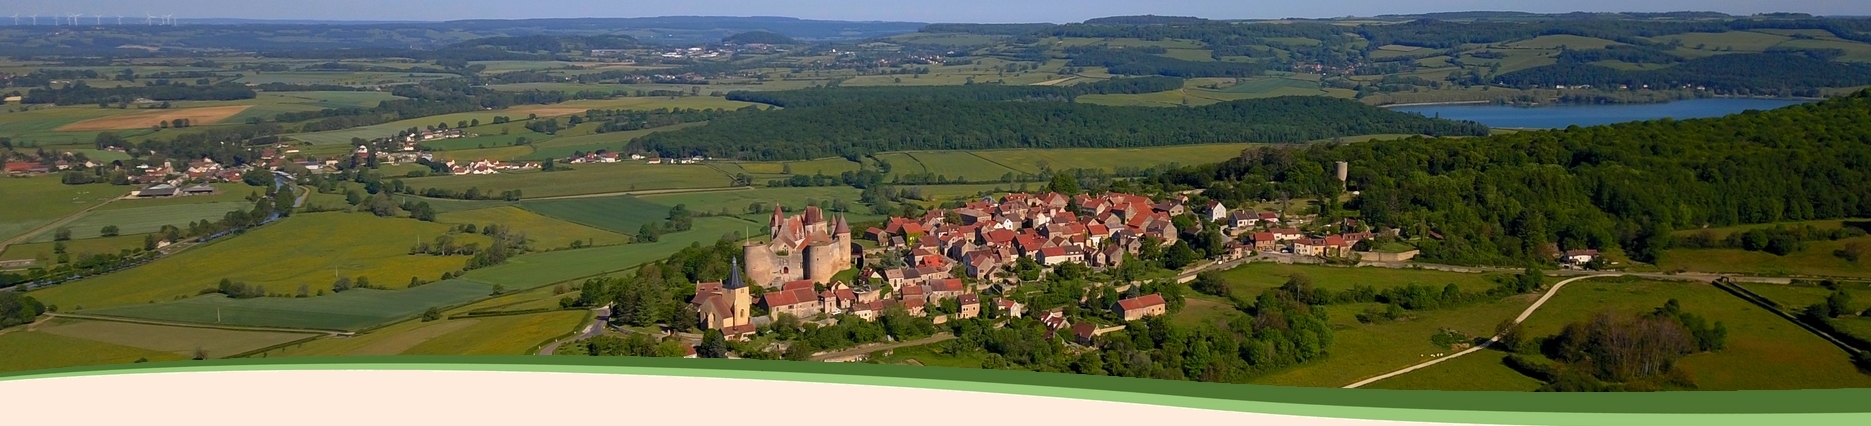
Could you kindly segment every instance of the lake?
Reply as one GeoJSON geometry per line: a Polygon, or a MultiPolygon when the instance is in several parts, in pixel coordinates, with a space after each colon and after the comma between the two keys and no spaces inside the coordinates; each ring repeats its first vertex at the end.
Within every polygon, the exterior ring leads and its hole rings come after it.
{"type": "Polygon", "coordinates": [[[1459,104],[1404,106],[1392,108],[1397,111],[1419,113],[1426,116],[1473,121],[1495,128],[1562,128],[1572,125],[1587,126],[1666,118],[1686,119],[1724,116],[1751,109],[1768,110],[1808,102],[1806,100],[1727,98],[1705,98],[1650,104],[1563,105],[1536,107],[1522,107],[1488,104],[1459,104]]]}

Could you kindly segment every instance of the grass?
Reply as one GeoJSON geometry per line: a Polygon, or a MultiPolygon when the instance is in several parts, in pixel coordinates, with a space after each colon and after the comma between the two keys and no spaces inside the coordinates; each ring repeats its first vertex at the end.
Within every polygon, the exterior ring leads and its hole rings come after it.
{"type": "Polygon", "coordinates": [[[526,355],[528,350],[541,343],[572,330],[580,325],[589,313],[582,311],[558,311],[536,314],[453,320],[447,322],[468,321],[473,323],[426,340],[401,353],[405,354],[460,355],[526,355]]]}
{"type": "MultiPolygon", "coordinates": [[[[995,181],[1005,174],[1015,172],[1015,170],[972,153],[959,151],[925,151],[904,153],[924,166],[928,172],[941,175],[951,180],[965,179],[976,182],[990,182],[995,181]]],[[[796,166],[793,171],[800,172],[796,166]]]]}
{"type": "MultiPolygon", "coordinates": [[[[486,318],[420,322],[412,319],[343,338],[324,338],[268,352],[266,357],[289,356],[376,355],[388,355],[401,354],[432,339],[436,339],[471,327],[485,320],[508,317],[486,318]]],[[[518,305],[550,302],[549,307],[556,307],[558,298],[577,294],[554,295],[552,288],[540,288],[535,290],[514,292],[443,311],[444,316],[486,309],[524,309],[518,305]]],[[[490,330],[484,327],[476,330],[481,332],[500,333],[505,330],[490,330]]]]}
{"type": "Polygon", "coordinates": [[[1250,144],[1205,144],[1163,147],[1139,148],[1090,148],[976,151],[976,155],[1020,172],[1037,173],[1043,164],[1055,170],[1078,168],[1113,171],[1121,167],[1146,167],[1170,163],[1190,165],[1220,162],[1239,155],[1244,149],[1254,146],[1250,144]]]}
{"type": "Polygon", "coordinates": [[[1848,354],[1782,318],[1707,284],[1626,280],[1586,280],[1570,284],[1524,323],[1528,335],[1546,336],[1558,333],[1566,323],[1584,320],[1602,311],[1636,313],[1651,311],[1673,298],[1678,300],[1684,310],[1724,323],[1729,330],[1726,349],[1720,352],[1695,354],[1683,358],[1677,365],[1689,371],[1701,390],[1775,389],[1809,389],[1871,386],[1871,375],[1860,374],[1849,362],[1848,354]]]}
{"type": "Polygon", "coordinates": [[[524,138],[529,141],[544,141],[555,136],[522,129],[503,135],[497,132],[485,133],[477,127],[467,130],[480,135],[475,137],[467,137],[423,142],[419,144],[429,150],[450,151],[495,148],[514,145],[519,138],[524,138]]]}
{"type": "MultiPolygon", "coordinates": [[[[140,249],[144,247],[144,234],[131,234],[113,237],[78,239],[63,242],[67,252],[73,254],[74,259],[83,254],[114,254],[126,249],[140,249]]],[[[0,253],[0,260],[31,259],[56,259],[56,254],[54,248],[57,242],[43,242],[11,245],[7,247],[4,253],[0,253]]]]}
{"type": "Polygon", "coordinates": [[[232,299],[216,294],[183,299],[179,301],[81,311],[87,314],[193,323],[333,330],[358,330],[416,316],[428,308],[460,304],[487,297],[492,287],[485,284],[462,280],[449,280],[401,290],[355,289],[339,293],[303,298],[267,297],[248,299],[232,299]]]}
{"type": "Polygon", "coordinates": [[[807,199],[826,200],[842,199],[856,206],[860,191],[855,188],[844,186],[830,187],[783,187],[742,190],[662,194],[639,196],[640,200],[664,206],[685,205],[690,211],[707,212],[719,212],[725,210],[731,214],[749,214],[770,215],[773,204],[783,205],[790,214],[802,211],[807,199]],[[757,202],[767,205],[763,212],[747,212],[748,207],[757,202]]]}
{"type": "Polygon", "coordinates": [[[1490,274],[1370,267],[1353,268],[1279,264],[1268,262],[1255,262],[1223,272],[1221,276],[1229,282],[1232,291],[1239,297],[1251,299],[1264,291],[1284,284],[1291,276],[1303,274],[1310,279],[1314,287],[1336,291],[1348,289],[1356,285],[1369,285],[1379,290],[1415,284],[1434,287],[1439,291],[1446,284],[1455,284],[1464,291],[1473,292],[1485,291],[1496,286],[1495,278],[1511,278],[1510,274],[1494,273],[1490,274]]]}
{"type": "Polygon", "coordinates": [[[1557,49],[1563,47],[1574,50],[1601,49],[1608,46],[1622,44],[1611,40],[1596,38],[1562,34],[1541,36],[1530,39],[1505,44],[1510,47],[1526,49],[1557,49]]]}
{"type": "Polygon", "coordinates": [[[131,363],[141,359],[152,361],[167,361],[187,359],[182,356],[171,353],[38,332],[19,331],[0,335],[0,372],[25,371],[65,367],[131,363]]]}
{"type": "Polygon", "coordinates": [[[437,221],[442,223],[484,225],[497,223],[525,233],[536,249],[553,249],[566,247],[575,241],[583,241],[590,245],[610,245],[628,242],[629,237],[615,233],[545,216],[516,207],[504,206],[491,208],[439,214],[437,221]]]}
{"type": "Polygon", "coordinates": [[[905,364],[913,360],[918,364],[925,366],[968,368],[980,368],[984,358],[981,354],[972,352],[952,353],[946,349],[947,342],[933,344],[905,347],[893,349],[889,355],[876,358],[877,361],[887,364],[905,364]]]}
{"type": "MultiPolygon", "coordinates": [[[[419,240],[430,240],[447,232],[451,226],[411,220],[332,212],[297,215],[251,231],[243,235],[216,242],[138,267],[135,272],[104,275],[35,291],[31,294],[41,301],[65,307],[83,306],[93,308],[150,303],[194,296],[201,289],[213,287],[223,278],[265,286],[275,292],[292,293],[303,283],[313,291],[330,288],[335,275],[370,277],[377,285],[400,286],[414,276],[431,281],[443,272],[458,269],[467,261],[461,256],[408,255],[408,248],[419,240]]],[[[457,243],[489,244],[488,238],[477,235],[455,235],[457,243]]]]}
{"type": "MultiPolygon", "coordinates": [[[[230,211],[252,209],[252,204],[238,200],[230,202],[184,204],[103,210],[88,212],[62,227],[70,230],[72,239],[100,238],[102,228],[106,226],[118,226],[120,234],[140,234],[157,232],[165,225],[172,225],[182,229],[188,229],[188,224],[202,220],[218,221],[230,211]]],[[[56,230],[48,230],[28,240],[32,242],[49,242],[54,239],[56,230]]]]}
{"type": "Polygon", "coordinates": [[[520,206],[531,212],[590,227],[626,235],[634,235],[643,224],[664,221],[670,209],[667,205],[656,204],[633,196],[607,197],[522,201],[520,206]]]}
{"type": "MultiPolygon", "coordinates": [[[[124,199],[116,201],[98,208],[99,212],[111,210],[148,208],[152,207],[215,203],[240,203],[252,205],[244,198],[252,194],[263,194],[266,188],[237,183],[220,183],[208,184],[216,189],[215,194],[194,195],[144,199],[124,199]]],[[[116,187],[122,189],[125,194],[138,187],[116,187]]]]}
{"type": "Polygon", "coordinates": [[[470,271],[461,278],[486,284],[499,285],[515,290],[536,288],[558,283],[632,268],[637,265],[666,257],[683,248],[695,244],[713,243],[729,233],[738,233],[753,224],[737,219],[708,217],[696,219],[690,231],[664,235],[656,242],[637,243],[615,246],[532,254],[515,258],[502,265],[470,271]]]}
{"type": "Polygon", "coordinates": [[[676,130],[706,124],[704,123],[685,123],[648,129],[574,136],[561,136],[532,144],[534,151],[521,158],[532,160],[561,159],[569,157],[578,152],[594,152],[600,150],[619,152],[629,141],[651,133],[676,130]]]}
{"type": "MultiPolygon", "coordinates": [[[[1787,285],[1752,283],[1741,283],[1743,287],[1774,302],[1790,313],[1796,313],[1808,306],[1825,302],[1826,298],[1832,294],[1834,290],[1812,285],[1787,285]]],[[[1848,282],[1839,284],[1839,289],[1850,294],[1853,298],[1848,307],[1851,312],[1857,313],[1871,307],[1871,284],[1864,282],[1848,282]]]]}
{"type": "Polygon", "coordinates": [[[0,239],[10,238],[121,195],[122,188],[103,184],[82,185],[65,185],[55,177],[34,177],[30,178],[0,178],[0,200],[6,200],[7,207],[0,210],[0,239]]]}
{"type": "Polygon", "coordinates": [[[1397,370],[1428,360],[1432,354],[1454,352],[1446,347],[1437,347],[1429,338],[1443,328],[1451,328],[1470,335],[1491,335],[1499,321],[1512,318],[1529,306],[1537,296],[1529,294],[1508,297],[1498,301],[1459,308],[1413,312],[1406,319],[1376,324],[1361,324],[1355,318],[1356,314],[1367,309],[1383,307],[1375,303],[1333,305],[1328,307],[1330,323],[1334,330],[1334,342],[1325,359],[1291,368],[1252,380],[1253,383],[1274,385],[1339,387],[1367,378],[1397,370]]]}
{"type": "Polygon", "coordinates": [[[1699,45],[1704,45],[1703,52],[1714,53],[1709,51],[1718,48],[1731,48],[1737,52],[1760,52],[1775,45],[1791,39],[1790,37],[1756,32],[1736,31],[1717,33],[1689,33],[1656,37],[1651,39],[1666,43],[1673,40],[1681,41],[1682,47],[1677,51],[1692,50],[1699,45]]]}
{"type": "Polygon", "coordinates": [[[1494,350],[1484,350],[1429,367],[1369,384],[1362,388],[1378,389],[1461,391],[1534,391],[1544,383],[1507,368],[1502,367],[1501,363],[1508,353],[1494,350]]]}
{"type": "Polygon", "coordinates": [[[633,163],[572,165],[570,170],[547,172],[510,172],[488,175],[442,176],[406,179],[407,184],[417,188],[436,188],[459,191],[475,188],[496,193],[509,190],[521,190],[524,198],[537,198],[561,196],[614,193],[647,190],[724,187],[731,183],[728,177],[705,165],[653,165],[633,163]]]}
{"type": "Polygon", "coordinates": [[[1748,251],[1740,249],[1667,249],[1656,265],[1664,270],[1683,270],[1700,272],[1733,273],[1764,275],[1791,275],[1871,278],[1871,262],[1862,261],[1854,263],[1833,255],[1834,251],[1839,250],[1851,243],[1871,243],[1871,235],[1834,241],[1820,241],[1808,242],[1803,250],[1783,256],[1776,255],[1762,251],[1748,251]]]}
{"type": "Polygon", "coordinates": [[[36,331],[56,335],[141,348],[192,357],[197,349],[204,351],[210,357],[223,357],[314,336],[316,334],[231,330],[158,325],[96,320],[54,319],[39,327],[36,331]]]}

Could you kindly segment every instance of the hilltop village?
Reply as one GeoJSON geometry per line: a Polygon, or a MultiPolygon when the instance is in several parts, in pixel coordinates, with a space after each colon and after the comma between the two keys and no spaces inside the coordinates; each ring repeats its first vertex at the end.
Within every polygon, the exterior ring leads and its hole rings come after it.
{"type": "MultiPolygon", "coordinates": [[[[1223,263],[1265,253],[1322,260],[1366,255],[1396,258],[1396,254],[1354,252],[1354,245],[1377,235],[1348,221],[1324,227],[1345,232],[1305,234],[1294,228],[1305,220],[1284,219],[1279,213],[1230,209],[1214,201],[1190,208],[1187,196],[1158,200],[1131,194],[1074,195],[1013,193],[996,200],[987,197],[958,208],[933,210],[915,218],[895,217],[855,235],[845,217],[831,217],[815,206],[790,217],[776,207],[769,223],[770,241],[745,243],[727,281],[698,283],[691,304],[702,328],[720,331],[728,339],[748,339],[763,325],[786,317],[831,324],[832,317],[848,314],[871,322],[888,310],[900,308],[912,317],[928,317],[935,323],[979,317],[986,308],[1010,317],[1023,317],[1027,306],[999,295],[1013,294],[1025,283],[1067,264],[1093,271],[1107,271],[1177,243],[1180,234],[1174,219],[1181,215],[1229,236],[1225,251],[1209,260],[1223,263]]],[[[1090,306],[1085,309],[1108,310],[1126,322],[1167,313],[1168,299],[1160,293],[1138,293],[1107,306],[1090,306]]],[[[1082,338],[1118,329],[1085,324],[1075,328],[1059,308],[1033,314],[1054,331],[1070,328],[1082,338]]],[[[1134,293],[1135,283],[1113,283],[1117,291],[1134,293]]]]}

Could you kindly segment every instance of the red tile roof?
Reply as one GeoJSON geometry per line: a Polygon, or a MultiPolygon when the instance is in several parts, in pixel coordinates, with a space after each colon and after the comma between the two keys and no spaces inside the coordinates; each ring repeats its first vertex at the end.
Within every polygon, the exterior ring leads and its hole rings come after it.
{"type": "Polygon", "coordinates": [[[1128,311],[1131,310],[1145,308],[1150,306],[1165,305],[1166,301],[1158,294],[1150,294],[1134,298],[1120,300],[1118,303],[1121,309],[1128,311]]]}

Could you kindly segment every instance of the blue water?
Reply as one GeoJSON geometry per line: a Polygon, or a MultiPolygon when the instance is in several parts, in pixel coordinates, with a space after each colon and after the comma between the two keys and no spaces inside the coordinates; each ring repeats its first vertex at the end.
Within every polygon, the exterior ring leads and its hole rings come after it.
{"type": "Polygon", "coordinates": [[[1652,104],[1567,105],[1535,107],[1521,107],[1486,104],[1429,105],[1396,107],[1391,109],[1447,119],[1474,121],[1494,128],[1562,128],[1572,125],[1587,126],[1659,119],[1667,117],[1680,120],[1685,119],[1725,116],[1751,109],[1766,110],[1808,102],[1803,100],[1725,98],[1707,98],[1652,104]]]}

